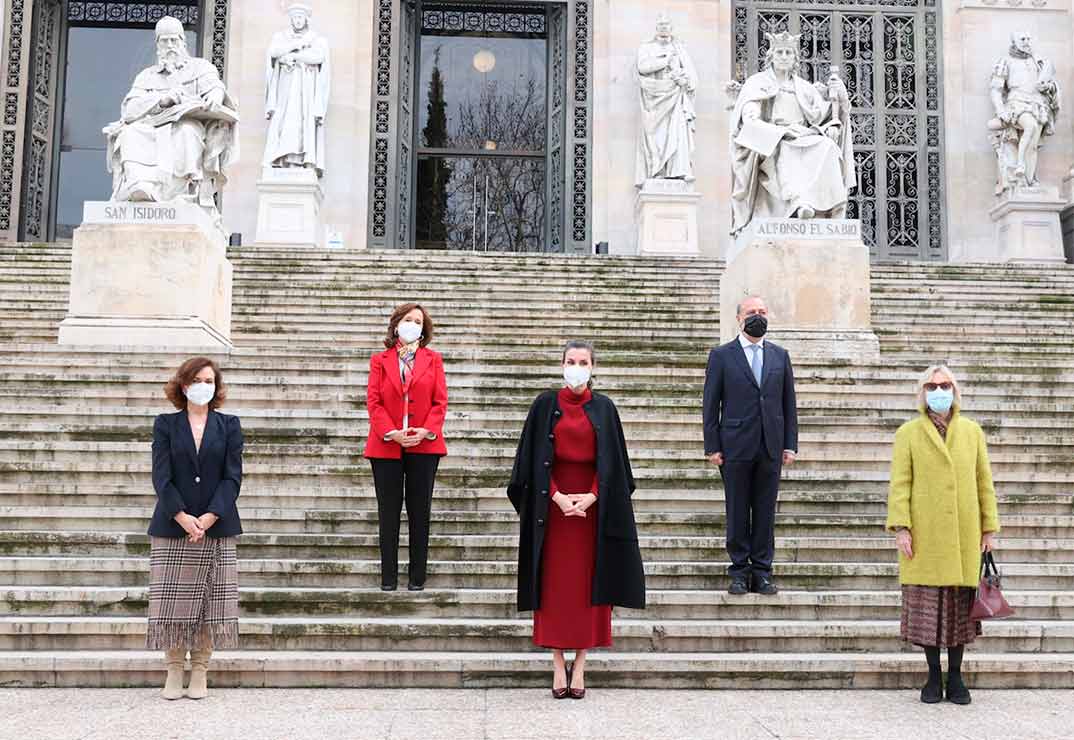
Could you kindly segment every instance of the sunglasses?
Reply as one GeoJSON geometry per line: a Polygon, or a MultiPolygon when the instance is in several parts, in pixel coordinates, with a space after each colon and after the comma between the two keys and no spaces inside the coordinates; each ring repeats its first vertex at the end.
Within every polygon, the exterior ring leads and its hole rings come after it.
{"type": "Polygon", "coordinates": [[[924,386],[925,390],[930,392],[938,390],[945,390],[943,391],[951,390],[953,387],[952,383],[948,382],[943,382],[939,383],[925,383],[924,386]]]}

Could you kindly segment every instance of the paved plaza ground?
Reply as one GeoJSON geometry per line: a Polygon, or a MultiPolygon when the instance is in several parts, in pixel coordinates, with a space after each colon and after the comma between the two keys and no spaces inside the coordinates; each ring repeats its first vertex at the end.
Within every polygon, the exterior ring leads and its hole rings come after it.
{"type": "Polygon", "coordinates": [[[998,739],[1009,740],[1049,740],[1074,737],[1074,691],[976,690],[972,706],[922,705],[910,691],[672,691],[594,690],[584,701],[553,701],[545,690],[214,690],[208,700],[165,702],[153,690],[75,689],[0,689],[0,740],[161,740],[169,738],[239,739],[474,740],[578,739],[655,740],[765,740],[778,739],[867,740],[998,739]]]}

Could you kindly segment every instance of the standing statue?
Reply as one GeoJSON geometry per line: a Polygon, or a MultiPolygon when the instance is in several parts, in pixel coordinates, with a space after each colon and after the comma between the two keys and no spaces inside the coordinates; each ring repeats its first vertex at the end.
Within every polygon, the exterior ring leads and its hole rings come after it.
{"type": "Polygon", "coordinates": [[[696,115],[693,98],[698,82],[696,70],[683,44],[674,38],[671,20],[663,13],[658,16],[655,37],[638,48],[636,66],[640,83],[640,98],[642,114],[642,130],[637,149],[636,185],[640,187],[650,178],[680,179],[690,181],[694,179],[692,158],[696,115]]]}
{"type": "Polygon", "coordinates": [[[166,15],[155,26],[157,64],[139,72],[121,106],[121,119],[106,126],[108,170],[113,174],[113,201],[164,201],[185,196],[206,209],[215,210],[215,197],[226,184],[225,168],[238,159],[238,141],[234,131],[239,117],[213,63],[189,55],[182,22],[166,15]]]}
{"type": "Polygon", "coordinates": [[[730,124],[733,179],[732,202],[732,234],[738,234],[754,217],[795,218],[845,218],[849,190],[856,186],[848,92],[834,65],[826,83],[812,84],[796,74],[799,64],[799,36],[783,32],[776,34],[765,33],[770,45],[765,57],[765,69],[749,77],[743,84],[729,83],[728,92],[736,95],[730,124]]]}
{"type": "Polygon", "coordinates": [[[1037,185],[1038,156],[1043,136],[1053,135],[1055,121],[1060,109],[1060,92],[1054,64],[1033,54],[1031,33],[1020,31],[1011,33],[1009,52],[995,63],[991,79],[991,99],[996,115],[988,123],[997,157],[998,167],[997,194],[1020,186],[1025,187],[1037,185]]]}
{"type": "Polygon", "coordinates": [[[274,34],[267,53],[266,118],[270,121],[263,161],[264,167],[315,167],[318,177],[322,177],[325,167],[325,117],[327,112],[330,87],[329,47],[326,39],[310,29],[311,7],[301,3],[294,3],[288,7],[290,29],[274,34]]]}

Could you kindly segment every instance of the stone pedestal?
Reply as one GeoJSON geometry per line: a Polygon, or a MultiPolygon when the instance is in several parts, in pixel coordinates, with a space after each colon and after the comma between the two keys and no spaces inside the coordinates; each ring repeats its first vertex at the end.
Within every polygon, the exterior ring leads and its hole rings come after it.
{"type": "Polygon", "coordinates": [[[648,179],[638,193],[635,204],[635,219],[637,230],[638,254],[644,256],[695,256],[700,254],[698,234],[698,205],[702,195],[694,192],[692,184],[683,180],[648,179]]]}
{"type": "Polygon", "coordinates": [[[743,298],[752,295],[762,296],[768,305],[772,340],[788,349],[795,356],[807,356],[861,363],[876,362],[879,357],[879,340],[871,328],[870,255],[862,240],[860,220],[755,219],[737,238],[727,259],[727,266],[721,281],[721,340],[728,341],[737,334],[736,307],[743,298]]]}
{"type": "Polygon", "coordinates": [[[59,344],[210,348],[231,348],[232,267],[226,256],[226,240],[223,231],[204,210],[186,201],[157,203],[103,202],[85,202],[83,223],[74,233],[73,240],[69,310],[59,329],[59,344]]]}
{"type": "Polygon", "coordinates": [[[995,252],[991,257],[992,261],[1011,262],[1018,261],[1065,262],[1062,233],[1060,225],[1060,214],[1067,204],[1055,187],[1038,186],[1031,188],[1022,188],[1004,193],[990,211],[990,215],[995,225],[995,252]]]}
{"type": "Polygon", "coordinates": [[[257,184],[258,194],[258,214],[255,243],[264,246],[322,247],[324,229],[320,214],[324,193],[315,171],[308,168],[264,168],[257,184]]]}

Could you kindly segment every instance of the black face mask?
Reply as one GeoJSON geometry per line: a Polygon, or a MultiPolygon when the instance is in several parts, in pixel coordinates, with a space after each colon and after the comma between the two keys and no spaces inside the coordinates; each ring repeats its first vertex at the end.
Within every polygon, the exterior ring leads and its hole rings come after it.
{"type": "Polygon", "coordinates": [[[758,314],[754,314],[746,318],[744,322],[744,332],[748,335],[755,338],[760,338],[764,336],[767,330],[768,323],[766,317],[758,314]]]}

